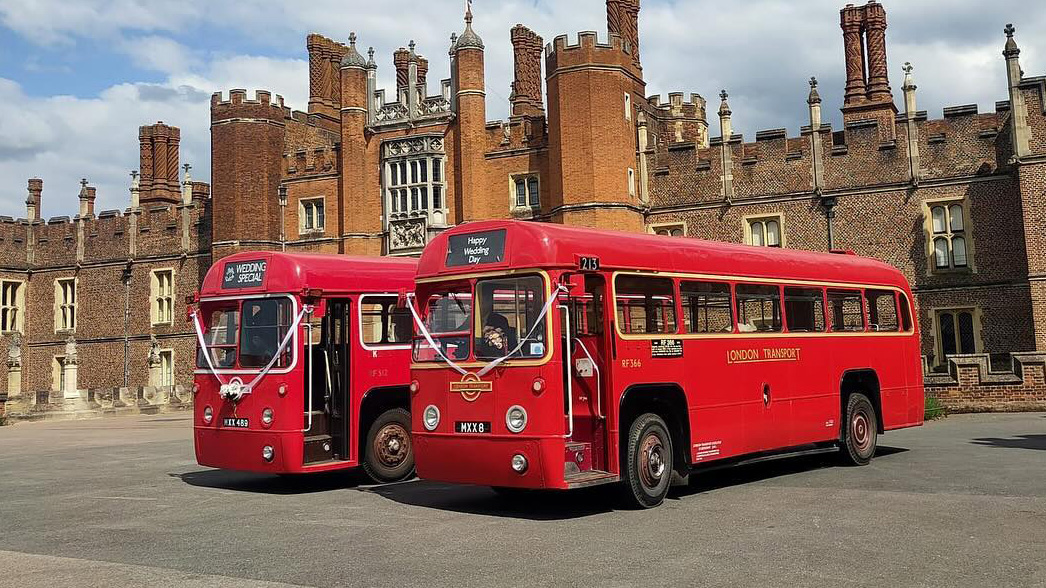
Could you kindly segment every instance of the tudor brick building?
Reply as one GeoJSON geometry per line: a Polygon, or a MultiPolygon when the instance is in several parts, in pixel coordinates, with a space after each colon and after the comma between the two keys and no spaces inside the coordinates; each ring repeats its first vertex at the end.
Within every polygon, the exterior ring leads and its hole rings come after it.
{"type": "MultiPolygon", "coordinates": [[[[1023,75],[1013,28],[1008,26],[1001,60],[1009,79],[993,112],[979,113],[975,105],[946,108],[942,120],[918,110],[912,67],[905,65],[898,109],[887,60],[885,8],[874,1],[840,11],[847,80],[841,130],[824,124],[816,80],[810,79],[809,122],[795,137],[782,128],[757,132],[752,142],[734,133],[727,92],[719,94],[720,137],[709,137],[705,99],[696,93],[647,97],[640,49],[639,0],[607,0],[607,37],[589,31],[547,42],[521,24],[507,32],[515,55],[509,118],[487,121],[483,29],[468,12],[463,33],[450,37],[450,79],[428,80],[429,61],[412,44],[393,53],[396,88],[378,89],[374,51],[362,55],[352,34],[347,45],[309,34],[308,112],[294,111],[271,91],[216,93],[211,100],[212,197],[204,184],[190,183],[178,199],[176,129],[143,126],[141,200],[122,213],[95,214],[86,207],[76,219],[39,220],[39,185],[30,181],[29,218],[0,225],[3,280],[24,281],[35,293],[23,314],[27,326],[21,360],[26,390],[58,389],[68,335],[55,327],[63,307],[60,280],[78,278],[78,315],[84,330],[75,336],[103,368],[89,376],[114,387],[125,372],[112,364],[122,354],[125,329],[138,382],[144,382],[158,341],[177,341],[175,378],[188,380],[192,342],[187,329],[153,325],[147,313],[121,330],[113,299],[148,300],[155,270],[173,271],[175,316],[211,261],[243,249],[280,249],[375,255],[416,255],[432,236],[452,225],[485,218],[512,218],[806,249],[848,249],[889,262],[905,271],[916,293],[927,365],[929,390],[957,405],[988,407],[999,399],[1046,406],[1046,221],[1046,78],[1023,75]],[[142,194],[171,194],[150,205],[142,194]]],[[[80,201],[91,201],[87,186],[80,201]]]]}

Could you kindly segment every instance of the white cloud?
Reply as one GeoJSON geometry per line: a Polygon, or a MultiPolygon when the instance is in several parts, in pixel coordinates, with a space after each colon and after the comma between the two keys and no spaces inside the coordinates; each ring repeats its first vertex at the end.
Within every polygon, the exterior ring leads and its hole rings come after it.
{"type": "Polygon", "coordinates": [[[202,64],[200,52],[194,51],[182,44],[170,38],[156,35],[149,35],[122,40],[119,44],[120,50],[129,56],[135,65],[144,69],[162,72],[168,74],[193,70],[202,64]]]}

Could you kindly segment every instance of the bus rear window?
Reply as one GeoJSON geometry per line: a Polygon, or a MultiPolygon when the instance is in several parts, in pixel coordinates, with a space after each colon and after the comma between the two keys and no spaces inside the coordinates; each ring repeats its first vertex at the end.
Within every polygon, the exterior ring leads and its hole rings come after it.
{"type": "Polygon", "coordinates": [[[627,275],[619,275],[615,280],[615,290],[617,321],[621,332],[627,334],[676,333],[675,297],[672,279],[627,275]]]}

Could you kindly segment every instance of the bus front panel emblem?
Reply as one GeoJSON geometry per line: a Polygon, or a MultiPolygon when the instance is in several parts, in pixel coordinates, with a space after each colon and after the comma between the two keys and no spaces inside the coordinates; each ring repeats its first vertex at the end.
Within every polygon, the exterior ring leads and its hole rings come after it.
{"type": "Polygon", "coordinates": [[[492,382],[481,380],[475,373],[467,373],[462,378],[460,382],[450,382],[450,391],[453,393],[460,393],[465,401],[473,402],[479,398],[480,394],[492,391],[492,382]]]}

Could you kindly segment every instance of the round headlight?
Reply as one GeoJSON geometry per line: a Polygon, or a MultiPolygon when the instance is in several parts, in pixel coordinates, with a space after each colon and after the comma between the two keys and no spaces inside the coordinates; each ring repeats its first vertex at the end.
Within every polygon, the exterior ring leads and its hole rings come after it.
{"type": "Polygon", "coordinates": [[[274,447],[267,445],[262,448],[262,455],[263,459],[267,462],[272,462],[274,458],[274,447]]]}
{"type": "Polygon", "coordinates": [[[507,428],[514,433],[520,433],[526,427],[527,421],[527,413],[520,405],[514,405],[507,410],[505,419],[507,428]]]}
{"type": "Polygon", "coordinates": [[[527,460],[525,456],[521,454],[515,454],[511,459],[511,466],[513,470],[517,473],[522,474],[527,470],[528,464],[527,460]]]}
{"type": "Polygon", "coordinates": [[[274,417],[274,411],[270,408],[265,408],[262,412],[261,418],[263,425],[271,425],[274,417]]]}
{"type": "Polygon", "coordinates": [[[205,424],[209,424],[213,418],[213,411],[211,406],[205,406],[203,413],[203,419],[205,424]]]}
{"type": "Polygon", "coordinates": [[[440,421],[440,413],[437,407],[433,405],[428,405],[423,412],[423,422],[426,429],[432,431],[436,429],[440,421]]]}

